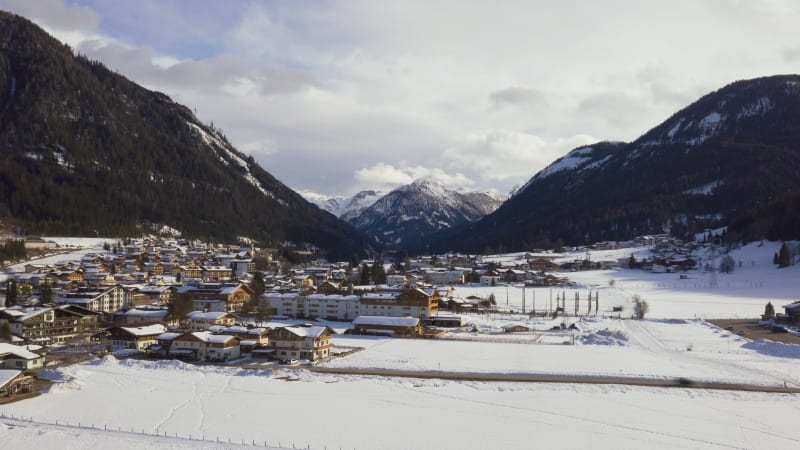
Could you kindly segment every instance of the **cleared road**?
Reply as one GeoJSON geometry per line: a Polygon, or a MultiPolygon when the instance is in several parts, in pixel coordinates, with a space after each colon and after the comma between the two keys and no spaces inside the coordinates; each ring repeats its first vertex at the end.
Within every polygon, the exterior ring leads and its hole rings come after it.
{"type": "Polygon", "coordinates": [[[586,376],[563,374],[530,374],[508,373],[472,373],[429,371],[418,371],[370,368],[339,368],[316,366],[309,366],[302,369],[317,373],[351,375],[375,376],[450,380],[461,381],[509,382],[594,384],[598,385],[609,384],[658,387],[667,387],[754,392],[779,393],[800,393],[800,388],[737,383],[713,382],[701,382],[683,378],[669,379],[611,376],[586,376]]]}

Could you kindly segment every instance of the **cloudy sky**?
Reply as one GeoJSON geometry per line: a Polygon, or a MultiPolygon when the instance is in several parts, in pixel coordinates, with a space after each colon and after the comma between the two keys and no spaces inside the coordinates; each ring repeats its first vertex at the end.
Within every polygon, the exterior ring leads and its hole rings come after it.
{"type": "Polygon", "coordinates": [[[0,8],[26,16],[77,50],[149,88],[161,91],[195,110],[200,119],[221,128],[236,147],[252,155],[266,169],[294,189],[333,195],[350,194],[365,188],[389,189],[429,175],[454,188],[510,190],[574,147],[600,140],[632,140],[703,94],[738,79],[800,71],[800,2],[789,0],[686,0],[522,1],[412,0],[395,2],[368,0],[275,1],[199,0],[0,0],[0,8]]]}

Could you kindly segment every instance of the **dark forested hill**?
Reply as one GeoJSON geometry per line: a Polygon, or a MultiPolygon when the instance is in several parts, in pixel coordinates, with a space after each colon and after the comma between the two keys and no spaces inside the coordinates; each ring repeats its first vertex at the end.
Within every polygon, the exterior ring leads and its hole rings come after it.
{"type": "Polygon", "coordinates": [[[627,239],[640,234],[669,232],[678,235],[720,225],[730,225],[731,234],[746,239],[800,239],[800,75],[784,75],[736,82],[703,97],[631,143],[601,143],[576,149],[540,172],[496,211],[483,219],[452,232],[437,235],[430,247],[439,250],[491,251],[515,250],[616,239],[627,239]]]}
{"type": "Polygon", "coordinates": [[[252,158],[237,151],[220,131],[199,121],[189,109],[172,101],[168,96],[142,88],[98,63],[78,55],[26,19],[0,11],[0,218],[10,218],[22,223],[29,232],[120,235],[133,233],[141,222],[164,223],[194,237],[229,240],[243,235],[267,243],[290,242],[308,244],[327,250],[332,256],[350,256],[369,247],[367,236],[315,207],[261,168],[252,158]]]}

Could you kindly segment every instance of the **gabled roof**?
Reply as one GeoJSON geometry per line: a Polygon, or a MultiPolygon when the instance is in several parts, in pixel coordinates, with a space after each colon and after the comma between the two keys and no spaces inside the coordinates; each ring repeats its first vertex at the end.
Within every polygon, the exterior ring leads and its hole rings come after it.
{"type": "Polygon", "coordinates": [[[333,330],[326,326],[313,326],[309,327],[293,326],[288,327],[283,327],[283,329],[297,336],[302,337],[317,338],[326,335],[334,334],[333,330]]]}
{"type": "Polygon", "coordinates": [[[7,343],[0,343],[0,355],[7,354],[11,354],[18,358],[30,360],[35,359],[41,358],[41,356],[37,354],[30,351],[23,347],[14,345],[7,343]]]}
{"type": "Polygon", "coordinates": [[[236,315],[228,312],[209,312],[197,311],[193,311],[186,314],[186,317],[190,319],[205,320],[219,320],[228,316],[235,318],[237,317],[236,315]]]}
{"type": "Polygon", "coordinates": [[[0,387],[3,387],[21,375],[23,372],[19,370],[0,369],[0,387]]]}
{"type": "Polygon", "coordinates": [[[161,324],[155,324],[151,325],[136,327],[118,327],[123,331],[134,336],[140,337],[145,336],[151,336],[159,335],[165,332],[166,330],[165,326],[161,324]]]}
{"type": "Polygon", "coordinates": [[[232,340],[236,340],[238,343],[238,338],[234,336],[218,334],[214,334],[208,331],[199,331],[197,332],[185,333],[173,339],[176,340],[183,340],[198,341],[206,343],[219,344],[226,344],[232,340]]]}

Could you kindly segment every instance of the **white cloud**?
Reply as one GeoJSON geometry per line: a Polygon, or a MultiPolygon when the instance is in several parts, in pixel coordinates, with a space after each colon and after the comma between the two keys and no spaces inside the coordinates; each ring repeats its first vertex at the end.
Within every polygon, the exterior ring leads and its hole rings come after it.
{"type": "Polygon", "coordinates": [[[528,108],[542,108],[547,106],[547,101],[543,93],[537,90],[533,89],[518,87],[511,87],[495,91],[490,94],[490,101],[494,107],[514,106],[528,108]]]}
{"type": "Polygon", "coordinates": [[[398,167],[380,162],[370,167],[357,170],[354,177],[363,187],[362,189],[370,188],[378,190],[388,190],[411,183],[419,178],[433,178],[441,184],[452,189],[459,190],[469,189],[475,183],[462,173],[450,173],[438,168],[432,168],[421,166],[409,166],[403,163],[398,167]]]}
{"type": "Polygon", "coordinates": [[[616,0],[580,4],[546,1],[512,2],[456,1],[452,2],[343,0],[319,3],[229,1],[222,6],[217,2],[99,2],[92,8],[80,6],[81,0],[0,0],[0,7],[32,17],[68,43],[146,87],[159,90],[194,109],[200,119],[222,128],[234,144],[253,155],[270,172],[294,188],[337,194],[360,189],[367,183],[401,184],[428,173],[456,184],[507,191],[574,147],[600,140],[631,140],[703,94],[737,79],[796,71],[800,42],[796,29],[800,19],[797,3],[790,0],[752,0],[693,2],[664,3],[616,0]],[[120,29],[103,25],[122,23],[120,29]]]}
{"type": "Polygon", "coordinates": [[[85,31],[93,31],[102,19],[97,12],[90,8],[74,4],[66,5],[63,0],[0,0],[0,10],[7,10],[36,21],[43,25],[55,30],[70,31],[76,30],[85,31]]]}
{"type": "Polygon", "coordinates": [[[595,142],[597,139],[584,135],[578,135],[567,138],[544,139],[535,135],[507,130],[497,130],[484,133],[471,134],[460,139],[452,146],[445,150],[444,157],[452,167],[467,169],[484,180],[508,180],[517,183],[537,172],[573,148],[595,142]]]}

